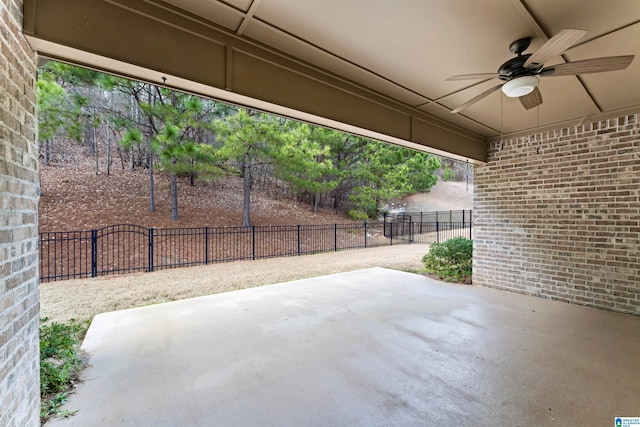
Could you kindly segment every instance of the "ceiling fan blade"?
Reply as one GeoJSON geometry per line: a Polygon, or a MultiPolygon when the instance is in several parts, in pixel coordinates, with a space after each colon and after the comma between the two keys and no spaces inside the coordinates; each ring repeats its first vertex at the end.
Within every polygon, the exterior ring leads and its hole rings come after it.
{"type": "Polygon", "coordinates": [[[495,86],[485,91],[473,98],[451,111],[451,113],[457,113],[465,109],[475,103],[488,96],[489,95],[502,87],[503,83],[500,84],[495,86]]]}
{"type": "Polygon", "coordinates": [[[542,70],[540,75],[544,77],[553,76],[562,76],[584,74],[620,70],[627,68],[634,59],[634,55],[620,56],[593,58],[547,67],[542,70]]]}
{"type": "Polygon", "coordinates": [[[520,102],[526,110],[539,106],[543,103],[541,92],[537,86],[532,92],[526,95],[519,97],[520,102]]]}
{"type": "Polygon", "coordinates": [[[564,29],[551,38],[529,57],[523,66],[525,67],[538,66],[542,65],[547,61],[561,54],[570,47],[587,33],[587,30],[577,29],[564,29]]]}
{"type": "Polygon", "coordinates": [[[475,74],[454,75],[446,79],[446,81],[467,80],[473,80],[486,79],[497,78],[501,75],[497,73],[477,73],[475,74]]]}

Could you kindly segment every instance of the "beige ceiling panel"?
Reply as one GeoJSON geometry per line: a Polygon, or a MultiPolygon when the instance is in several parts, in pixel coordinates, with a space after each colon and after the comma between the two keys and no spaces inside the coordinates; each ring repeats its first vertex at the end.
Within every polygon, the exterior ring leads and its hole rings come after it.
{"type": "MultiPolygon", "coordinates": [[[[640,53],[638,49],[640,42],[640,24],[621,30],[572,49],[567,55],[570,62],[594,57],[636,54],[636,59],[624,70],[581,75],[586,86],[600,106],[605,112],[631,106],[640,106],[640,53]]],[[[640,2],[637,2],[639,10],[640,2]]]]}
{"type": "Polygon", "coordinates": [[[426,1],[404,0],[400,1],[374,0],[345,2],[341,0],[309,0],[293,2],[286,0],[269,0],[261,3],[256,13],[256,17],[339,56],[351,61],[430,98],[436,98],[464,86],[463,82],[445,82],[446,78],[454,74],[497,71],[498,66],[513,55],[508,50],[509,42],[534,33],[520,12],[512,5],[511,0],[473,1],[430,0],[426,1]]]}
{"type": "Polygon", "coordinates": [[[428,101],[427,99],[399,86],[392,82],[381,77],[309,44],[299,39],[256,20],[249,22],[244,32],[246,36],[260,41],[310,63],[323,68],[335,74],[391,97],[411,106],[419,105],[428,101]]]}
{"type": "Polygon", "coordinates": [[[165,0],[166,2],[200,17],[234,31],[238,28],[243,18],[243,14],[231,7],[213,0],[165,0]]]}
{"type": "Polygon", "coordinates": [[[528,7],[544,28],[552,36],[565,28],[578,28],[590,31],[583,39],[585,41],[640,20],[640,3],[636,0],[520,0],[528,7]]]}
{"type": "Polygon", "coordinates": [[[404,139],[410,139],[410,116],[365,99],[350,94],[339,89],[240,52],[233,51],[233,83],[234,89],[248,96],[282,105],[322,117],[344,121],[352,125],[404,139]]]}
{"type": "Polygon", "coordinates": [[[226,3],[236,8],[245,12],[250,8],[251,4],[255,1],[260,1],[258,0],[222,0],[223,3],[226,3]]]}

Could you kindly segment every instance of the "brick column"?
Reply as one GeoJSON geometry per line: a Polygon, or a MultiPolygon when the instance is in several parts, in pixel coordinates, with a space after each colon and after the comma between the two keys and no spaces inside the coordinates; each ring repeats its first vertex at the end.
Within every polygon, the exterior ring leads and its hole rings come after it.
{"type": "Polygon", "coordinates": [[[0,426],[39,426],[39,321],[37,219],[39,184],[37,166],[35,66],[35,56],[22,34],[22,0],[3,0],[0,5],[0,247],[0,426]]]}

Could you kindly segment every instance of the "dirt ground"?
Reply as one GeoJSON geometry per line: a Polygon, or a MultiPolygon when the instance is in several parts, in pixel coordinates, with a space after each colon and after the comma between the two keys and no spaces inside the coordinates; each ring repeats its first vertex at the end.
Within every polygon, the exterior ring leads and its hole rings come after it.
{"type": "Polygon", "coordinates": [[[96,314],[241,289],[378,266],[406,271],[419,271],[423,269],[421,257],[428,252],[428,245],[413,244],[345,251],[295,257],[269,259],[254,261],[243,261],[120,276],[44,283],[40,285],[41,316],[59,322],[74,319],[81,321],[92,319],[96,314]]]}
{"type": "MultiPolygon", "coordinates": [[[[197,181],[195,186],[190,186],[186,177],[179,177],[178,198],[180,218],[177,222],[171,221],[170,190],[169,176],[163,173],[156,173],[156,212],[149,212],[148,187],[148,170],[139,168],[134,171],[124,170],[115,163],[108,177],[105,172],[106,164],[102,164],[100,174],[96,176],[93,161],[81,147],[76,147],[71,153],[79,158],[77,165],[66,163],[54,164],[50,166],[40,165],[42,194],[39,207],[39,219],[40,231],[57,231],[86,230],[117,224],[127,224],[131,223],[145,227],[168,228],[175,227],[240,226],[242,209],[242,180],[238,177],[229,177],[225,179],[197,181]]],[[[310,206],[300,203],[280,193],[266,192],[258,184],[252,193],[252,225],[284,225],[350,223],[350,219],[344,214],[328,209],[321,209],[315,214],[311,212],[310,206]]],[[[473,209],[473,185],[466,186],[465,182],[447,182],[439,180],[430,192],[412,195],[400,200],[406,211],[415,212],[424,211],[473,209]]]]}
{"type": "MultiPolygon", "coordinates": [[[[198,181],[195,186],[190,186],[187,177],[178,177],[178,193],[179,221],[171,221],[170,185],[169,176],[165,173],[156,173],[155,178],[155,212],[149,212],[148,185],[148,170],[140,169],[133,171],[114,168],[110,176],[103,173],[96,175],[90,162],[85,159],[78,167],[56,165],[48,166],[40,165],[42,194],[39,207],[39,221],[40,231],[62,231],[94,229],[116,224],[134,224],[146,227],[166,228],[179,227],[238,226],[242,225],[242,209],[243,201],[242,178],[236,177],[207,181],[198,181]]],[[[351,223],[347,217],[330,209],[320,209],[317,214],[312,213],[310,206],[279,195],[266,193],[257,188],[252,191],[251,215],[252,225],[283,225],[351,223]]]]}

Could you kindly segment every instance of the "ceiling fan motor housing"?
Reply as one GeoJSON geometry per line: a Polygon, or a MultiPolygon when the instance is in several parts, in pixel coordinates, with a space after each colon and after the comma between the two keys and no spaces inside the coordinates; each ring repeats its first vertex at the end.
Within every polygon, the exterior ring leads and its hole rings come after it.
{"type": "Polygon", "coordinates": [[[525,55],[520,55],[507,61],[501,65],[498,71],[500,79],[507,81],[520,76],[527,75],[533,75],[536,70],[532,70],[524,67],[524,64],[531,55],[527,54],[525,55]]]}

